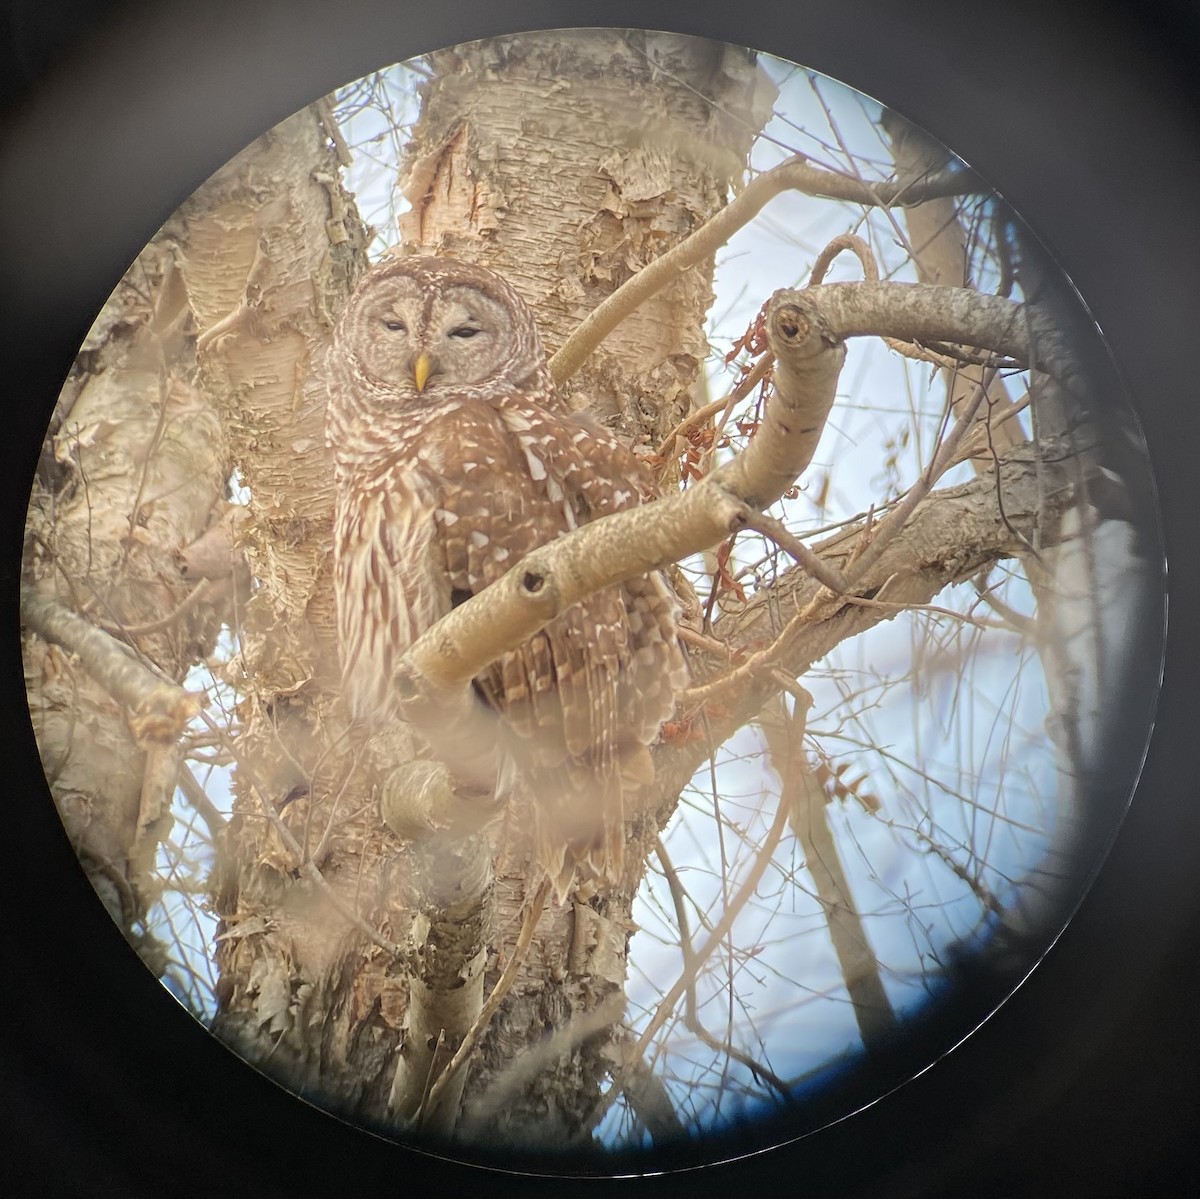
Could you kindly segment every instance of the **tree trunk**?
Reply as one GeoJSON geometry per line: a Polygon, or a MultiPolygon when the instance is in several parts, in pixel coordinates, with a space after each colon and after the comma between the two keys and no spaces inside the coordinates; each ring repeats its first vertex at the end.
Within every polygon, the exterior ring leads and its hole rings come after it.
{"type": "MultiPolygon", "coordinates": [[[[190,384],[194,360],[187,332],[186,298],[169,253],[161,239],[148,245],[95,321],[58,403],[28,512],[26,591],[81,614],[130,646],[134,657],[151,662],[169,679],[180,682],[193,659],[210,649],[228,591],[188,577],[185,551],[220,513],[228,470],[220,424],[205,396],[190,384]]],[[[32,719],[44,768],[65,826],[94,886],[116,922],[160,972],[165,959],[146,938],[144,919],[163,887],[154,867],[157,844],[169,830],[179,756],[143,725],[62,646],[45,641],[44,633],[24,638],[25,675],[32,719]]],[[[115,640],[106,651],[120,665],[125,656],[115,640]]]]}
{"type": "MultiPolygon", "coordinates": [[[[744,169],[753,131],[765,121],[774,92],[748,54],[734,47],[645,32],[589,31],[554,35],[553,44],[514,37],[490,40],[432,56],[433,72],[402,178],[410,210],[399,221],[403,244],[485,263],[508,277],[534,307],[549,354],[554,352],[581,320],[623,282],[703,224],[722,206],[744,169]]],[[[581,904],[547,910],[528,958],[472,1065],[462,1124],[463,1136],[512,1143],[569,1144],[588,1137],[599,1106],[599,1085],[612,1066],[611,1029],[621,1015],[632,901],[645,866],[634,853],[626,888],[581,904]]],[[[613,425],[636,447],[653,447],[690,407],[708,349],[703,329],[712,294],[712,259],[632,313],[567,386],[574,403],[613,425]]],[[[491,986],[512,943],[526,889],[523,874],[507,867],[496,881],[497,924],[504,932],[486,982],[491,986]]]]}
{"type": "MultiPolygon", "coordinates": [[[[309,110],[264,137],[185,204],[170,228],[198,328],[202,378],[222,409],[250,512],[241,537],[259,588],[244,614],[237,796],[215,903],[221,917],[218,1034],[261,1069],[352,1118],[382,1125],[412,1112],[389,1113],[388,1101],[398,1060],[410,1091],[454,1045],[430,1045],[431,1034],[409,1026],[410,969],[425,989],[429,956],[479,982],[478,941],[456,935],[475,919],[485,931],[486,990],[512,953],[527,889],[523,870],[509,866],[471,909],[446,922],[430,904],[417,852],[380,823],[371,780],[410,751],[402,729],[390,745],[361,745],[349,734],[338,693],[328,561],[331,478],[323,445],[319,360],[335,313],[362,265],[361,233],[340,190],[321,110],[309,110]],[[330,903],[326,890],[387,941],[413,948],[422,962],[394,958],[330,903]]],[[[411,212],[400,221],[406,246],[482,261],[507,275],[535,308],[550,350],[617,285],[712,216],[743,171],[753,126],[764,121],[770,96],[747,52],[672,36],[557,34],[552,43],[503,38],[436,55],[405,177],[411,212]]],[[[619,1017],[637,866],[622,893],[544,914],[525,964],[474,1058],[461,1126],[471,1138],[559,1144],[588,1136],[608,1062],[607,1031],[619,1017]],[[539,1071],[513,1073],[514,1062],[538,1043],[539,1071]]],[[[639,445],[653,444],[687,407],[706,353],[704,323],[711,294],[711,261],[633,315],[577,378],[574,395],[639,445]]]]}
{"type": "MultiPolygon", "coordinates": [[[[1059,535],[1078,475],[1054,461],[979,462],[976,481],[851,523],[692,636],[694,681],[677,733],[656,746],[654,803],[630,820],[626,874],[618,887],[539,912],[525,863],[496,855],[491,830],[410,838],[389,823],[393,797],[441,785],[404,725],[368,735],[342,706],[330,563],[333,474],[325,441],[323,360],[335,319],[366,263],[367,233],[339,179],[349,155],[325,100],[283,122],[214,176],[173,217],[99,319],[68,389],[30,516],[29,576],[34,591],[110,630],[118,663],[123,639],[176,683],[226,619],[239,639],[223,681],[237,698],[221,720],[210,702],[206,737],[235,764],[232,818],[219,829],[212,892],[218,923],[215,1032],[248,1062],[343,1117],[388,1131],[547,1151],[587,1144],[613,1097],[621,1093],[657,1137],[681,1132],[656,1063],[642,1056],[685,984],[668,985],[640,1038],[622,1027],[633,904],[650,854],[696,770],[786,686],[837,645],[1042,540],[1041,551],[1059,535]],[[233,538],[255,582],[252,594],[227,583],[233,538]]],[[[434,54],[402,172],[401,251],[445,254],[491,265],[528,298],[552,354],[597,306],[728,206],[775,93],[747,50],[664,34],[592,30],[490,40],[434,54]]],[[[164,830],[182,748],[146,711],[130,711],[52,642],[70,643],[32,602],[26,665],[38,739],[63,817],[112,913],[135,936],[155,895],[153,851],[164,830]]],[[[695,543],[742,528],[796,479],[795,442],[813,457],[851,334],[957,326],[975,297],[946,287],[948,317],[936,309],[939,289],[837,286],[787,294],[790,336],[817,348],[791,357],[775,342],[774,392],[744,455],[687,482],[681,506],[716,493],[727,504],[695,543]],[[750,458],[770,485],[737,489],[750,458]],[[819,404],[790,405],[820,375],[819,404]]],[[[672,282],[638,305],[563,384],[572,405],[593,413],[647,458],[702,396],[715,237],[672,282]]],[[[895,1020],[820,799],[787,766],[800,725],[776,758],[788,794],[740,886],[741,903],[752,897],[790,820],[808,861],[866,1042],[883,1039],[895,1020]]],[[[911,217],[919,269],[955,288],[966,279],[961,235],[950,211],[923,205],[911,217]]],[[[877,204],[871,187],[795,159],[786,182],[759,176],[721,222],[791,185],[877,204]]],[[[1031,334],[1012,304],[989,307],[994,352],[1018,355],[1031,334]]],[[[914,178],[941,166],[918,141],[897,139],[897,165],[914,178]]],[[[670,504],[607,531],[664,564],[639,536],[670,504]]],[[[727,887],[705,944],[727,937],[738,912],[727,887]]],[[[953,407],[970,407],[981,371],[950,379],[953,407]]],[[[1016,420],[990,442],[998,455],[1015,444],[1016,420]]],[[[683,937],[685,972],[705,968],[683,937]]]]}

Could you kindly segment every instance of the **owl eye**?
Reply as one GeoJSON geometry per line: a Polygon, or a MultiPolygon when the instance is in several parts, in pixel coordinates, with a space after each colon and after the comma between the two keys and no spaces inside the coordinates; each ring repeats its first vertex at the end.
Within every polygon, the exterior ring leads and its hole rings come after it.
{"type": "Polygon", "coordinates": [[[402,332],[406,331],[406,327],[403,321],[397,320],[386,320],[383,322],[386,329],[393,332],[402,332]]]}
{"type": "Polygon", "coordinates": [[[450,331],[449,336],[457,338],[468,339],[481,332],[479,328],[471,326],[461,326],[450,331]]]}

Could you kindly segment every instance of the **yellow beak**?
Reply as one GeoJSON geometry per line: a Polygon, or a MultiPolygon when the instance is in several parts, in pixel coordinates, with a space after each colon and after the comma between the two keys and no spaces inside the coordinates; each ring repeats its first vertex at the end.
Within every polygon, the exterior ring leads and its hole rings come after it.
{"type": "Polygon", "coordinates": [[[424,352],[419,352],[414,359],[412,365],[413,378],[418,392],[423,392],[432,370],[432,362],[429,356],[424,352]]]}

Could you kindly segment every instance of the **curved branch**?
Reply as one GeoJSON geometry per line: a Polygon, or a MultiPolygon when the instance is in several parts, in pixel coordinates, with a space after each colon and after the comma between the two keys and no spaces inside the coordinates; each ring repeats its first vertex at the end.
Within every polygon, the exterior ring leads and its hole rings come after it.
{"type": "Polygon", "coordinates": [[[961,343],[992,351],[1025,366],[1044,371],[1077,395],[1085,391],[1082,370],[1063,333],[1038,307],[967,289],[928,284],[874,283],[832,283],[813,290],[786,290],[776,293],[796,303],[814,306],[838,337],[876,336],[897,338],[922,344],[942,342],[961,343]]]}
{"type": "Polygon", "coordinates": [[[767,334],[776,358],[775,389],[757,435],[745,451],[675,498],[607,516],[533,551],[490,588],[453,610],[417,640],[402,661],[396,677],[400,698],[418,724],[444,720],[456,709],[451,691],[464,696],[466,685],[500,655],[520,645],[561,612],[604,587],[656,570],[715,544],[746,524],[746,507],[763,508],[780,497],[811,460],[834,397],[846,350],[819,312],[800,309],[787,295],[775,296],[767,307],[767,334]]]}
{"type": "Polygon", "coordinates": [[[573,375],[614,328],[651,296],[722,247],[735,232],[750,222],[771,200],[788,190],[797,190],[816,197],[845,200],[873,206],[918,204],[933,198],[983,189],[978,178],[966,171],[943,171],[917,182],[903,183],[894,180],[873,184],[812,166],[803,156],[797,156],[757,176],[733,201],[686,239],[632,277],[589,314],[548,363],[557,384],[573,375]]]}
{"type": "Polygon", "coordinates": [[[809,464],[832,404],[845,354],[844,337],[887,334],[918,342],[928,338],[977,344],[1025,361],[1031,341],[1036,343],[1036,362],[1070,385],[1079,386],[1081,375],[1062,335],[1035,310],[1008,300],[960,289],[921,284],[829,284],[815,289],[777,291],[767,306],[767,339],[776,358],[775,387],[760,427],[747,449],[677,496],[603,518],[532,552],[497,583],[447,615],[413,645],[396,674],[401,697],[415,721],[434,704],[441,720],[453,709],[446,700],[502,654],[517,647],[565,609],[603,588],[663,567],[709,548],[746,524],[746,507],[762,510],[779,498],[809,464]]]}

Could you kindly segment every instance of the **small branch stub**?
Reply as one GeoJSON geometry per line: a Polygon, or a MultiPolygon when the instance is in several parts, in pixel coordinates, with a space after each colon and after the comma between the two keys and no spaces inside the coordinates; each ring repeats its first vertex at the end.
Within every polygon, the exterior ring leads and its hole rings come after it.
{"type": "Polygon", "coordinates": [[[561,612],[596,591],[711,548],[747,522],[746,507],[762,509],[779,499],[811,461],[833,401],[847,350],[823,313],[819,293],[784,292],[778,292],[767,307],[768,340],[776,357],[775,389],[762,424],[748,449],[680,495],[602,518],[533,551],[500,581],[452,611],[412,645],[400,669],[406,711],[425,732],[444,717],[452,724],[469,717],[467,683],[502,654],[517,647],[561,612]]]}
{"type": "Polygon", "coordinates": [[[492,789],[485,786],[474,788],[465,785],[440,761],[417,760],[404,763],[389,774],[380,787],[380,813],[385,824],[402,840],[415,841],[446,832],[452,832],[458,835],[478,831],[498,814],[492,789]]]}
{"type": "Polygon", "coordinates": [[[748,506],[761,510],[778,500],[810,464],[836,396],[836,386],[846,355],[845,344],[822,312],[820,292],[777,291],[767,305],[765,322],[768,342],[775,359],[775,389],[754,439],[743,453],[713,474],[748,506]]]}

